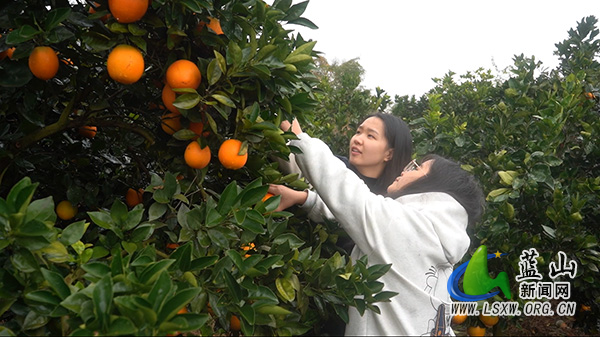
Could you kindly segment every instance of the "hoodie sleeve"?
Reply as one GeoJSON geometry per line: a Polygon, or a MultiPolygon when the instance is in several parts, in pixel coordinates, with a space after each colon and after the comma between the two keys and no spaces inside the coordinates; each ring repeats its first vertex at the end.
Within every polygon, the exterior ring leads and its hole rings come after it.
{"type": "MultiPolygon", "coordinates": [[[[406,251],[418,251],[423,243],[441,246],[438,230],[442,230],[446,222],[461,223],[465,216],[454,218],[446,216],[446,208],[463,208],[453,198],[443,199],[436,205],[419,202],[407,204],[372,193],[365,183],[334,156],[326,144],[303,133],[298,136],[299,140],[294,140],[291,144],[300,148],[303,152],[295,157],[300,168],[316,189],[331,213],[344,228],[364,254],[369,254],[384,243],[394,244],[409,249],[406,251]],[[432,221],[440,221],[440,228],[436,229],[432,221]]],[[[455,255],[454,250],[448,255],[455,255]]],[[[466,235],[463,227],[462,232],[466,235]]],[[[464,248],[460,246],[459,251],[464,248]]]]}

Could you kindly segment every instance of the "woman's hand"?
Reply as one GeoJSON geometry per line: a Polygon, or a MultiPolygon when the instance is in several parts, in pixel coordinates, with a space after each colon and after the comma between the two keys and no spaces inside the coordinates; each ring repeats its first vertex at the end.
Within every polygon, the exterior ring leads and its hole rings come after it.
{"type": "Polygon", "coordinates": [[[298,191],[282,185],[270,184],[268,192],[270,193],[281,196],[281,200],[279,206],[275,211],[282,211],[292,206],[297,205],[302,205],[306,200],[308,196],[308,191],[298,191]]]}
{"type": "Polygon", "coordinates": [[[294,134],[298,135],[302,133],[302,130],[298,121],[294,118],[291,124],[289,121],[285,120],[281,122],[280,127],[283,131],[292,131],[294,134]],[[291,126],[291,130],[290,129],[291,126]]]}

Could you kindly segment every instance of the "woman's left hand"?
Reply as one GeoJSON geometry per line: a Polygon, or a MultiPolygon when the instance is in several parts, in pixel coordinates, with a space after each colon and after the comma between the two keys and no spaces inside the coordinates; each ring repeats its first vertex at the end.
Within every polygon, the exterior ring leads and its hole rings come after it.
{"type": "Polygon", "coordinates": [[[270,184],[268,192],[274,195],[281,195],[281,200],[279,206],[275,211],[282,211],[292,206],[297,205],[302,205],[306,200],[308,196],[308,191],[298,191],[282,185],[270,184]]]}

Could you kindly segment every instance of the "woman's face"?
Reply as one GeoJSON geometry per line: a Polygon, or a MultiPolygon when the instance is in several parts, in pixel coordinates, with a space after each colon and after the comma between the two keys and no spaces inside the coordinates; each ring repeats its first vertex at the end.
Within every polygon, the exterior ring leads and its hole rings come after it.
{"type": "Polygon", "coordinates": [[[349,162],[362,174],[368,177],[375,178],[379,177],[383,171],[387,162],[392,159],[393,149],[389,148],[388,142],[385,133],[384,123],[379,117],[370,117],[363,122],[358,128],[355,134],[350,140],[349,157],[349,162]]]}
{"type": "Polygon", "coordinates": [[[414,162],[409,163],[408,167],[401,174],[387,189],[389,195],[396,193],[409,184],[421,178],[429,173],[433,160],[429,160],[419,165],[410,165],[414,162]]]}

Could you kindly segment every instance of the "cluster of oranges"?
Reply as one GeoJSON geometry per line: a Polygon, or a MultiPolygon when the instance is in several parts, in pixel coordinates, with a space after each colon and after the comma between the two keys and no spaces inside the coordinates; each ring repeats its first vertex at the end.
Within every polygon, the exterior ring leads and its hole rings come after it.
{"type": "MultiPolygon", "coordinates": [[[[480,314],[479,319],[486,327],[491,328],[499,322],[499,316],[491,316],[480,314]]],[[[475,324],[467,328],[467,332],[468,336],[484,336],[485,334],[486,328],[475,324]]],[[[467,320],[468,316],[466,315],[455,315],[452,319],[452,323],[457,325],[463,323],[467,320]]]]}

